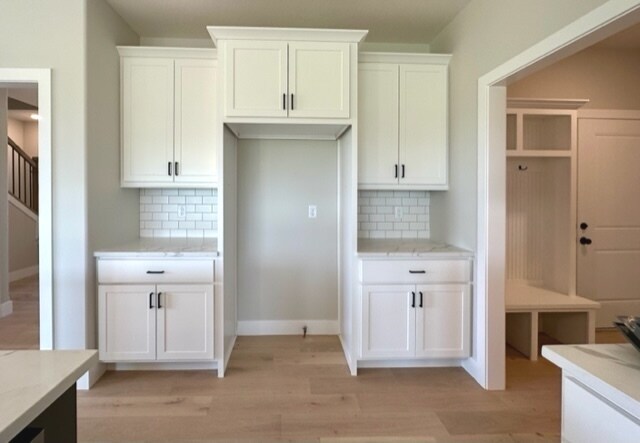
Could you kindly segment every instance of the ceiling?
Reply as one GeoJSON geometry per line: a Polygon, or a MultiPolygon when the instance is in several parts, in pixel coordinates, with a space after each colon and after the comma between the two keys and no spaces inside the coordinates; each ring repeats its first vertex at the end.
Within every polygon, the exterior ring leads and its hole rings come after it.
{"type": "Polygon", "coordinates": [[[370,30],[366,42],[381,42],[403,44],[428,44],[471,0],[162,0],[106,0],[141,38],[182,38],[187,39],[210,38],[205,28],[209,25],[226,26],[247,26],[358,29],[370,30]]]}

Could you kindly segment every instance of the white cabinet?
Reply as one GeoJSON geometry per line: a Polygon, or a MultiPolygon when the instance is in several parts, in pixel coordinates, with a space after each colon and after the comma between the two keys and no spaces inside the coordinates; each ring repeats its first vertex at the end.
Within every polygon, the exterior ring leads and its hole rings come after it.
{"type": "Polygon", "coordinates": [[[358,181],[360,189],[414,189],[443,190],[448,188],[448,67],[449,55],[404,55],[363,53],[360,57],[359,72],[359,103],[358,114],[359,132],[358,181]]]}
{"type": "Polygon", "coordinates": [[[465,358],[469,356],[471,296],[470,291],[471,261],[467,259],[445,260],[390,259],[382,260],[363,259],[360,268],[360,279],[362,283],[361,340],[361,360],[465,358]]]}
{"type": "Polygon", "coordinates": [[[219,124],[216,119],[216,63],[210,50],[182,50],[176,49],[119,47],[121,58],[121,99],[122,143],[121,162],[123,187],[145,187],[214,186],[217,182],[217,136],[219,124]]]}
{"type": "Polygon", "coordinates": [[[109,362],[180,361],[205,361],[214,359],[214,317],[213,260],[100,260],[98,262],[98,295],[99,355],[101,360],[109,362]],[[185,276],[180,271],[186,267],[193,268],[192,275],[187,274],[196,284],[184,284],[185,276]],[[129,269],[129,272],[119,273],[118,269],[129,269]],[[155,284],[150,284],[149,280],[155,280],[155,284]]]}
{"type": "Polygon", "coordinates": [[[225,44],[225,117],[282,117],[305,118],[349,118],[349,84],[350,44],[344,43],[231,40],[225,44]]]}

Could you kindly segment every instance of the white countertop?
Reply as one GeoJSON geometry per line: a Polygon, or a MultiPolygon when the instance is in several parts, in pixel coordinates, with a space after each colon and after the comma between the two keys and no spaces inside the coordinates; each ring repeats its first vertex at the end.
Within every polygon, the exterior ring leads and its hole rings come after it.
{"type": "Polygon", "coordinates": [[[7,442],[27,426],[61,395],[75,383],[77,379],[98,362],[97,351],[90,350],[74,351],[48,351],[27,350],[23,351],[0,351],[0,441],[7,442]]]}
{"type": "Polygon", "coordinates": [[[542,351],[543,356],[561,368],[565,374],[569,374],[614,403],[636,417],[640,418],[640,353],[630,344],[595,344],[593,345],[561,345],[543,346],[542,351]]]}
{"type": "Polygon", "coordinates": [[[102,249],[94,252],[94,256],[100,258],[143,258],[166,257],[218,257],[217,238],[198,239],[194,238],[171,239],[165,238],[141,238],[136,241],[117,247],[102,249]]]}
{"type": "Polygon", "coordinates": [[[469,258],[473,257],[473,252],[447,244],[434,242],[430,240],[408,239],[366,239],[358,238],[358,255],[362,258],[397,257],[449,258],[469,258]]]}

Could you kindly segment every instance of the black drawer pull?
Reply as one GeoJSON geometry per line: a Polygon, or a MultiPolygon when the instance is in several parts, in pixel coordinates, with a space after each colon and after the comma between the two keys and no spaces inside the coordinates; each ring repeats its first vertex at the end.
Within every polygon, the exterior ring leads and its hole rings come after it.
{"type": "Polygon", "coordinates": [[[412,292],[412,303],[411,307],[414,308],[415,308],[415,296],[416,296],[415,292],[412,292]]]}
{"type": "Polygon", "coordinates": [[[161,300],[161,298],[162,292],[158,292],[157,297],[157,303],[158,309],[162,309],[161,300]]]}
{"type": "Polygon", "coordinates": [[[154,308],[153,303],[153,297],[154,293],[152,292],[150,292],[149,295],[149,309],[153,309],[154,308]]]}
{"type": "Polygon", "coordinates": [[[148,274],[163,274],[166,272],[163,270],[159,271],[155,271],[149,270],[145,272],[148,274]]]}
{"type": "Polygon", "coordinates": [[[419,293],[420,297],[420,301],[419,306],[421,308],[423,308],[423,292],[420,291],[419,293]]]}
{"type": "Polygon", "coordinates": [[[424,270],[409,270],[409,273],[412,274],[426,274],[426,271],[424,270]]]}

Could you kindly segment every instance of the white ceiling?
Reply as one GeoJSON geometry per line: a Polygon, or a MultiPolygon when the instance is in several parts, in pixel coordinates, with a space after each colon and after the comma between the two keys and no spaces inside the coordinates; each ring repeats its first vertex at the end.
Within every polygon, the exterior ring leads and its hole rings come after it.
{"type": "Polygon", "coordinates": [[[409,44],[428,44],[471,0],[161,0],[106,0],[137,34],[145,38],[209,38],[205,28],[207,25],[321,28],[359,29],[370,30],[366,42],[381,42],[409,44]]]}

